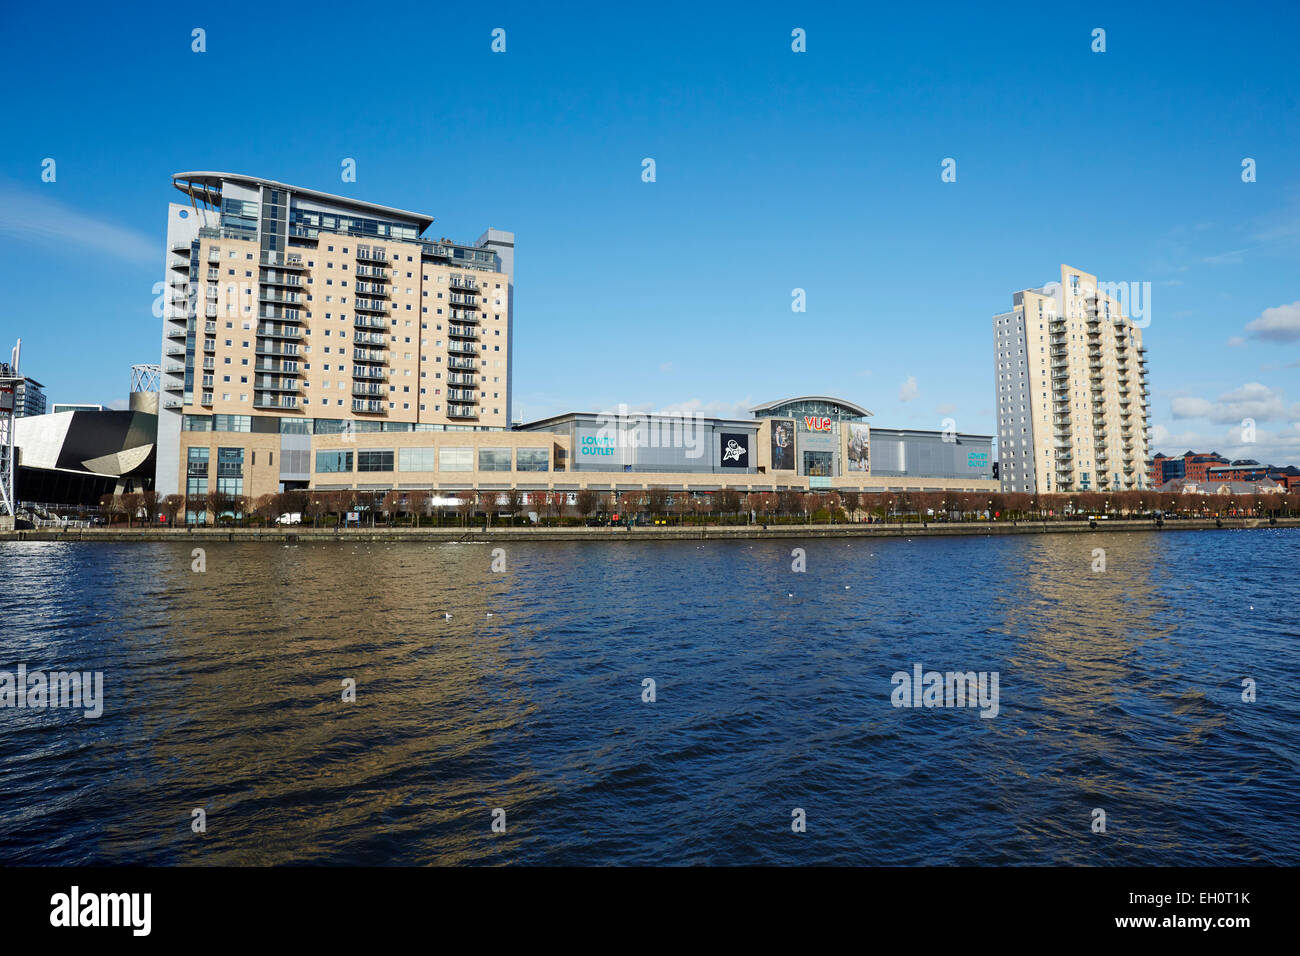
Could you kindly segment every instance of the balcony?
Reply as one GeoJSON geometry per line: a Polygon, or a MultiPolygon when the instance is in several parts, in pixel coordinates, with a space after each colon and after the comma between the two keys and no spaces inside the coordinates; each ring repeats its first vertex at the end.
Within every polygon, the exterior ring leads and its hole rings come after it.
{"type": "Polygon", "coordinates": [[[171,244],[170,249],[173,253],[185,255],[188,263],[188,258],[192,250],[192,243],[188,241],[182,242],[177,241],[171,244]]]}
{"type": "Polygon", "coordinates": [[[356,277],[360,279],[371,280],[386,280],[390,277],[387,269],[379,267],[367,266],[357,266],[355,272],[356,277]]]}
{"type": "Polygon", "coordinates": [[[448,417],[455,418],[478,418],[477,410],[473,406],[449,404],[447,412],[448,417]]]}
{"type": "Polygon", "coordinates": [[[358,245],[356,252],[356,259],[359,261],[377,263],[386,263],[388,259],[385,249],[380,247],[373,247],[362,245],[358,245]]]}
{"type": "Polygon", "coordinates": [[[388,311],[387,303],[381,300],[365,298],[354,298],[353,304],[354,310],[362,310],[370,312],[379,312],[383,313],[388,311]]]}
{"type": "Polygon", "coordinates": [[[303,334],[300,328],[288,326],[275,326],[262,324],[257,327],[257,335],[265,338],[296,339],[302,338],[303,334]]]}
{"type": "Polygon", "coordinates": [[[352,374],[355,379],[361,379],[382,380],[386,378],[387,372],[384,368],[377,366],[359,366],[353,365],[352,374]]]}
{"type": "Polygon", "coordinates": [[[289,293],[280,292],[274,289],[264,288],[259,293],[259,302],[277,304],[283,304],[300,305],[305,302],[304,296],[300,293],[288,292],[289,293]]]}
{"type": "Polygon", "coordinates": [[[283,396],[267,394],[255,394],[253,404],[255,408],[272,409],[298,409],[298,400],[296,396],[283,396]]]}
{"type": "Polygon", "coordinates": [[[478,399],[477,394],[471,390],[459,389],[448,389],[447,393],[447,397],[450,401],[466,403],[477,403],[478,399]]]}
{"type": "Polygon", "coordinates": [[[384,329],[389,327],[389,322],[385,319],[377,316],[373,316],[358,314],[354,314],[353,327],[366,328],[384,329]]]}
{"type": "Polygon", "coordinates": [[[259,356],[287,356],[295,359],[300,356],[297,345],[291,344],[283,344],[279,342],[272,342],[258,341],[255,352],[259,356]]]}
{"type": "Polygon", "coordinates": [[[352,403],[352,412],[357,413],[373,414],[382,413],[386,410],[385,403],[381,401],[362,399],[354,399],[352,403]]]}
{"type": "Polygon", "coordinates": [[[389,286],[383,284],[372,282],[355,282],[355,291],[357,295],[384,296],[389,296],[389,286]]]}
{"type": "Polygon", "coordinates": [[[461,294],[451,293],[448,298],[453,305],[459,305],[468,308],[478,308],[477,303],[477,296],[461,294]]]}
{"type": "Polygon", "coordinates": [[[264,270],[259,282],[264,285],[272,285],[290,287],[302,287],[303,284],[299,275],[287,273],[282,273],[270,270],[264,270]]]}
{"type": "Polygon", "coordinates": [[[453,357],[448,358],[448,367],[460,370],[476,370],[478,365],[472,360],[453,357]]]}
{"type": "Polygon", "coordinates": [[[477,354],[478,350],[472,343],[461,342],[457,341],[450,341],[447,346],[447,352],[455,354],[461,354],[472,355],[477,354]]]}
{"type": "Polygon", "coordinates": [[[366,362],[383,363],[387,361],[387,352],[384,350],[368,349],[353,349],[353,361],[366,362]]]}
{"type": "Polygon", "coordinates": [[[203,344],[203,351],[208,352],[215,352],[216,348],[216,343],[215,339],[206,339],[203,344]]]}
{"type": "Polygon", "coordinates": [[[387,336],[377,333],[359,332],[354,332],[354,336],[353,340],[355,344],[366,345],[384,345],[387,341],[387,336]]]}
{"type": "Polygon", "coordinates": [[[479,330],[474,327],[450,325],[447,332],[451,336],[478,340],[479,336],[479,330]]]}
{"type": "Polygon", "coordinates": [[[294,360],[266,360],[257,362],[253,367],[255,372],[272,373],[297,376],[298,372],[298,362],[294,360]]]}
{"type": "Polygon", "coordinates": [[[305,262],[300,255],[269,252],[263,252],[260,259],[260,264],[265,267],[280,269],[302,270],[306,268],[305,262]]]}
{"type": "Polygon", "coordinates": [[[478,376],[473,374],[461,373],[449,373],[447,376],[447,381],[449,385],[463,385],[474,386],[478,384],[478,376]]]}
{"type": "Polygon", "coordinates": [[[176,339],[185,339],[189,333],[184,325],[178,326],[169,326],[166,331],[166,337],[176,339]]]}
{"type": "Polygon", "coordinates": [[[284,377],[283,378],[261,377],[255,379],[254,388],[258,390],[288,392],[295,392],[299,390],[300,386],[296,379],[284,377]]]}
{"type": "Polygon", "coordinates": [[[354,382],[352,386],[352,394],[355,396],[381,396],[387,393],[384,385],[354,382]]]}
{"type": "Polygon", "coordinates": [[[460,277],[454,276],[449,279],[449,284],[452,288],[477,291],[478,287],[476,280],[471,277],[460,277]]]}

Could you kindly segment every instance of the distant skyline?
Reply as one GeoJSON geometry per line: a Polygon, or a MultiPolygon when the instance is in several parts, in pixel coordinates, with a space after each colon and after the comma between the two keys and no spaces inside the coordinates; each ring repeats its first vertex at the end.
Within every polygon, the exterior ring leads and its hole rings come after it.
{"type": "Polygon", "coordinates": [[[171,174],[200,168],[255,175],[437,216],[429,235],[471,242],[489,226],[516,232],[515,414],[529,418],[618,407],[740,416],[760,402],[804,394],[838,395],[872,410],[874,425],[995,433],[992,315],[1010,309],[1012,292],[1051,281],[1064,261],[1113,282],[1151,283],[1150,368],[1154,452],[1202,451],[1300,465],[1300,72],[1294,67],[1300,8],[1287,2],[1235,8],[1194,3],[1152,12],[1122,4],[898,7],[660,4],[621,10],[501,4],[468,12],[394,3],[362,23],[354,5],[317,4],[272,44],[257,26],[275,20],[276,3],[214,8],[88,8],[55,20],[44,8],[13,6],[0,13],[9,99],[0,177],[0,245],[10,292],[0,316],[1,357],[22,337],[24,372],[43,383],[49,402],[125,405],[132,363],[159,361],[160,321],[150,311],[163,270],[171,174]],[[807,53],[791,51],[793,29],[806,30],[807,53]],[[1257,442],[1242,442],[1242,419],[1255,419],[1257,442]],[[956,159],[956,182],[940,181],[944,159],[956,159]],[[192,52],[192,29],[205,29],[206,52],[192,52]],[[356,182],[341,181],[343,160],[356,161],[356,182]],[[806,312],[791,311],[793,290],[804,289],[806,312]],[[505,30],[505,53],[491,51],[495,28],[505,30]],[[1253,159],[1257,182],[1242,182],[1244,159],[1253,159]],[[1092,52],[1096,28],[1105,29],[1106,52],[1092,52]],[[642,181],[643,159],[654,159],[655,182],[642,181]],[[44,160],[54,160],[54,182],[42,182],[44,160]]]}

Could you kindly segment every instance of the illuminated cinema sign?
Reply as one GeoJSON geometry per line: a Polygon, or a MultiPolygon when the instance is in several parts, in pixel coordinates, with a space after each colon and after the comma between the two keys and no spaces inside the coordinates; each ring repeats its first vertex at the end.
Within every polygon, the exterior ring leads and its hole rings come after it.
{"type": "Polygon", "coordinates": [[[828,432],[832,431],[833,425],[833,420],[829,418],[812,416],[804,416],[803,420],[806,430],[811,432],[815,431],[828,432]]]}

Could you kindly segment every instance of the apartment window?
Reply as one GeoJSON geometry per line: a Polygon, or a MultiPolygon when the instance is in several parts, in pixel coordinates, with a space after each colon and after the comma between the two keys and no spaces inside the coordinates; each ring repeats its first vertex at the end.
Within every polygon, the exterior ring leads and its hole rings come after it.
{"type": "Polygon", "coordinates": [[[479,451],[479,471],[509,471],[511,467],[511,453],[509,448],[500,449],[482,448],[479,451]]]}
{"type": "Polygon", "coordinates": [[[518,471],[532,471],[543,472],[548,471],[549,463],[549,450],[545,448],[519,448],[516,452],[516,467],[518,471]]]}
{"type": "MultiPolygon", "coordinates": [[[[242,472],[244,460],[244,449],[240,447],[218,447],[217,472],[218,478],[233,478],[242,477],[242,472]]],[[[219,486],[218,490],[222,490],[219,486]]]]}
{"type": "Polygon", "coordinates": [[[316,473],[334,473],[351,472],[353,468],[353,451],[316,451],[316,473]]]}
{"type": "Polygon", "coordinates": [[[399,471],[408,472],[433,472],[436,467],[435,449],[431,447],[400,448],[398,459],[399,471]]]}
{"type": "Polygon", "coordinates": [[[187,477],[206,477],[208,473],[209,459],[209,449],[205,447],[189,447],[187,455],[187,477]]]}
{"type": "Polygon", "coordinates": [[[439,451],[439,470],[443,472],[468,472],[473,470],[473,448],[461,448],[441,447],[439,451]]]}
{"type": "Polygon", "coordinates": [[[386,450],[358,450],[357,455],[357,472],[393,472],[394,452],[390,449],[386,450]]]}

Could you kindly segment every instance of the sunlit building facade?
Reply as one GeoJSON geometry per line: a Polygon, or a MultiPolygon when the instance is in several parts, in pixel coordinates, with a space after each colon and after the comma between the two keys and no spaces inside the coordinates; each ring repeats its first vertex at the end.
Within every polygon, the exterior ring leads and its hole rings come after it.
{"type": "Polygon", "coordinates": [[[1148,361],[1141,330],[1126,313],[1121,299],[1101,288],[1095,276],[1062,264],[1060,283],[1013,293],[1013,310],[993,316],[995,354],[999,473],[1002,491],[1028,493],[1131,490],[1150,487],[1148,361]]]}

